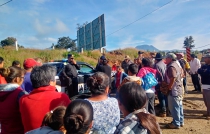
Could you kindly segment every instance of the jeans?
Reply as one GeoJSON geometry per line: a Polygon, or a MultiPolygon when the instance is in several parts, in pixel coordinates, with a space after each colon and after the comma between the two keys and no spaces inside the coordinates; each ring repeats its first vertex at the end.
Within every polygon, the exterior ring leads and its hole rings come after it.
{"type": "Polygon", "coordinates": [[[182,99],[181,97],[168,95],[168,106],[171,114],[173,118],[173,119],[172,123],[177,126],[179,127],[179,126],[184,124],[184,117],[183,110],[182,99]]]}
{"type": "Polygon", "coordinates": [[[163,94],[162,94],[160,90],[156,90],[157,92],[158,99],[161,107],[161,111],[164,112],[166,112],[166,108],[168,107],[168,103],[167,96],[163,94]]]}
{"type": "Polygon", "coordinates": [[[185,92],[186,94],[188,92],[187,87],[187,78],[185,76],[183,79],[183,84],[185,92]]]}
{"type": "Polygon", "coordinates": [[[155,115],[154,102],[155,98],[155,94],[153,93],[146,93],[148,101],[147,100],[146,108],[148,112],[154,115],[155,115]]]}

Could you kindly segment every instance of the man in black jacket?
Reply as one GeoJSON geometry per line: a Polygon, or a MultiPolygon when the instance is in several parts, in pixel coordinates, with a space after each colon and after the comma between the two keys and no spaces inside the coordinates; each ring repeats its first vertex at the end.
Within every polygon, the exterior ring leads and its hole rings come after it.
{"type": "Polygon", "coordinates": [[[102,61],[102,65],[99,66],[97,71],[100,72],[102,72],[108,75],[110,82],[110,88],[111,86],[111,68],[108,64],[108,62],[105,56],[104,56],[102,61]]]}
{"type": "Polygon", "coordinates": [[[200,74],[201,78],[202,87],[203,91],[203,99],[205,104],[207,108],[207,113],[203,115],[207,117],[205,118],[209,120],[210,118],[210,98],[209,100],[210,96],[210,54],[206,54],[204,57],[205,62],[205,66],[204,64],[199,70],[198,68],[198,74],[200,74]]]}
{"type": "Polygon", "coordinates": [[[65,73],[69,80],[69,83],[67,87],[69,98],[74,97],[72,96],[78,95],[78,81],[77,77],[78,75],[77,70],[80,70],[80,66],[78,65],[77,64],[75,60],[74,59],[74,55],[70,54],[68,54],[68,60],[69,64],[66,65],[63,71],[64,75],[65,73]]]}

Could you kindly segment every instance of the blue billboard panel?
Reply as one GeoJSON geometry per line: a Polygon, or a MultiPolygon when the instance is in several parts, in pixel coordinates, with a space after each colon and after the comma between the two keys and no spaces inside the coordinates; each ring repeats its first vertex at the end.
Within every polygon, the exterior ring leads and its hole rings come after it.
{"type": "Polygon", "coordinates": [[[78,42],[77,43],[78,51],[81,51],[82,47],[84,51],[85,50],[92,50],[101,48],[105,46],[106,46],[105,31],[104,14],[103,14],[91,22],[84,26],[78,29],[77,34],[77,38],[78,42]]]}

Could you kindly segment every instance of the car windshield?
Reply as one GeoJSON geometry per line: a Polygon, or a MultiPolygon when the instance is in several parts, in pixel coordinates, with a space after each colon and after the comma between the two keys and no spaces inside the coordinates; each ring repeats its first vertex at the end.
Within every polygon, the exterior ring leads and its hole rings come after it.
{"type": "Polygon", "coordinates": [[[90,67],[84,64],[82,64],[81,63],[79,72],[86,73],[92,73],[93,71],[94,70],[90,67]]]}

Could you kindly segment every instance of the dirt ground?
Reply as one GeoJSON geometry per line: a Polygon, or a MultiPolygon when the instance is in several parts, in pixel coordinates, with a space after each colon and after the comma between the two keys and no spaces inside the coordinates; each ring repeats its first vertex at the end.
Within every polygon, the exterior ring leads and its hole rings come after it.
{"type": "MultiPolygon", "coordinates": [[[[202,113],[203,115],[206,111],[206,108],[204,103],[203,100],[202,93],[195,92],[191,91],[195,89],[194,88],[190,78],[188,75],[188,94],[186,94],[183,100],[184,112],[184,127],[180,127],[180,129],[166,129],[165,126],[166,124],[171,122],[172,121],[172,117],[157,117],[157,119],[160,125],[163,134],[210,134],[210,120],[206,120],[205,117],[202,117],[202,113]]],[[[158,101],[157,102],[158,104],[158,101]]]]}

